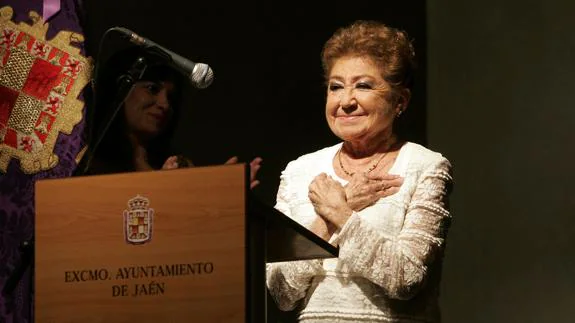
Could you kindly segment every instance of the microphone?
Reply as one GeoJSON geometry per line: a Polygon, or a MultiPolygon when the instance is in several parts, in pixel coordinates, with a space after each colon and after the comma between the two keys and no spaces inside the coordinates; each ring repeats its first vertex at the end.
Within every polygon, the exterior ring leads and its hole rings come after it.
{"type": "Polygon", "coordinates": [[[159,45],[148,39],[141,36],[126,28],[120,27],[114,27],[110,29],[120,33],[126,39],[135,44],[143,47],[156,49],[164,53],[170,59],[174,66],[183,72],[190,80],[195,87],[202,89],[207,88],[213,82],[214,74],[211,68],[207,64],[201,63],[195,63],[159,45]]]}

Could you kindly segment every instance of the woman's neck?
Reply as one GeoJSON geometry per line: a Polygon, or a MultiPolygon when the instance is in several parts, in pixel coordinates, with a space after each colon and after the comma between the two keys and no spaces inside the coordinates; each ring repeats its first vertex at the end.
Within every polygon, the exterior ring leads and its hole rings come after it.
{"type": "Polygon", "coordinates": [[[380,140],[356,141],[358,142],[351,141],[347,141],[343,143],[342,149],[345,153],[349,157],[353,159],[358,159],[369,158],[379,153],[385,153],[390,151],[398,140],[396,135],[390,132],[388,133],[379,135],[380,140]]]}

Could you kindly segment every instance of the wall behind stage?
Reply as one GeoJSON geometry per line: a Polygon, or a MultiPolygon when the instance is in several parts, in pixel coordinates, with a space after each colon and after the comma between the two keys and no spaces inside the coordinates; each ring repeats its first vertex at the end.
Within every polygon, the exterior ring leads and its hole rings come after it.
{"type": "Polygon", "coordinates": [[[574,3],[567,1],[504,1],[488,0],[479,2],[467,1],[428,1],[428,99],[428,138],[431,146],[441,148],[453,162],[456,182],[452,202],[453,224],[448,242],[441,298],[445,323],[575,322],[575,176],[575,95],[575,36],[574,3]]]}
{"type": "MultiPolygon", "coordinates": [[[[337,138],[331,134],[324,118],[324,89],[320,57],[321,46],[337,28],[358,19],[377,19],[406,30],[414,40],[420,64],[414,96],[406,117],[411,121],[408,138],[425,144],[426,32],[425,1],[400,2],[396,1],[327,1],[319,3],[312,1],[188,1],[173,0],[136,1],[84,0],[88,16],[87,43],[94,57],[105,30],[116,25],[126,27],[193,61],[209,63],[215,73],[215,82],[205,90],[190,90],[174,144],[199,165],[220,164],[235,154],[243,161],[248,161],[258,155],[264,159],[259,176],[262,183],[254,192],[267,203],[274,204],[281,171],[289,161],[300,155],[337,142],[337,138]]],[[[113,49],[107,40],[103,53],[107,56],[113,49]]]]}

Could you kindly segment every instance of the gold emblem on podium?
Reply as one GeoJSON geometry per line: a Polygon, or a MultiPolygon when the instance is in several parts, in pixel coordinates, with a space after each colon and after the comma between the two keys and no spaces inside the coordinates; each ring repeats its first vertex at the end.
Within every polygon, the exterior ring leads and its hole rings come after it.
{"type": "Polygon", "coordinates": [[[150,204],[148,199],[140,195],[137,195],[128,201],[128,209],[124,211],[124,234],[126,242],[130,244],[143,244],[149,242],[152,237],[153,220],[154,210],[149,207],[150,204]]]}

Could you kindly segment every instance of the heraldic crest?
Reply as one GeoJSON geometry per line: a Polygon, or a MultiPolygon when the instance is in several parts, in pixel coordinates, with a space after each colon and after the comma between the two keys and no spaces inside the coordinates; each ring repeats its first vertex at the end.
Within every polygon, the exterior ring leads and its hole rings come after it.
{"type": "Polygon", "coordinates": [[[85,38],[80,34],[63,30],[50,40],[45,40],[48,27],[39,14],[31,10],[29,15],[33,24],[12,22],[13,12],[12,7],[2,7],[0,11],[0,171],[6,172],[11,158],[17,158],[20,162],[20,168],[24,173],[31,174],[50,169],[58,164],[58,156],[53,153],[59,133],[71,134],[73,129],[82,119],[83,102],[77,98],[88,82],[92,64],[89,59],[81,55],[79,49],[71,45],[72,42],[82,42],[85,38]]]}
{"type": "Polygon", "coordinates": [[[149,200],[141,195],[137,195],[128,201],[128,209],[124,211],[124,234],[126,242],[130,244],[142,244],[150,241],[152,237],[154,210],[149,207],[149,200]]]}

